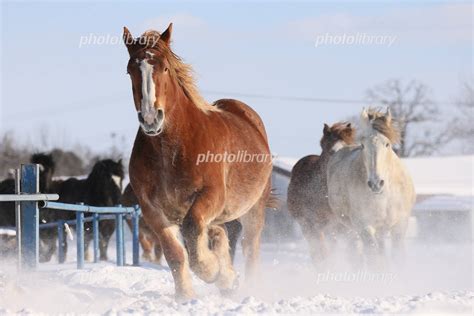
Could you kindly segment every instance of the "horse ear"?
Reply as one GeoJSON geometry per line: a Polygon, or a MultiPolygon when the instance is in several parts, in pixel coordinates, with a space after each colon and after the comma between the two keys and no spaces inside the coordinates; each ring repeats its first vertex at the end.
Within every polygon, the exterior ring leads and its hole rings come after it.
{"type": "Polygon", "coordinates": [[[132,51],[135,46],[135,41],[132,35],[126,26],[123,29],[123,39],[124,43],[127,48],[129,52],[129,54],[132,54],[132,51]]]}
{"type": "Polygon", "coordinates": [[[387,107],[386,112],[386,116],[385,114],[386,120],[386,121],[389,125],[391,123],[392,119],[392,115],[390,109],[390,107],[387,107]]]}
{"type": "Polygon", "coordinates": [[[324,135],[328,134],[330,129],[328,125],[326,123],[324,124],[323,133],[324,135]]]}
{"type": "Polygon", "coordinates": [[[166,42],[164,43],[169,46],[171,38],[173,23],[170,23],[167,29],[161,34],[160,39],[164,41],[162,42],[166,42]]]}
{"type": "Polygon", "coordinates": [[[122,165],[122,158],[119,158],[117,162],[118,164],[122,165]]]}
{"type": "Polygon", "coordinates": [[[363,108],[363,109],[360,116],[362,122],[367,123],[369,120],[369,116],[368,112],[366,108],[363,108]]]}

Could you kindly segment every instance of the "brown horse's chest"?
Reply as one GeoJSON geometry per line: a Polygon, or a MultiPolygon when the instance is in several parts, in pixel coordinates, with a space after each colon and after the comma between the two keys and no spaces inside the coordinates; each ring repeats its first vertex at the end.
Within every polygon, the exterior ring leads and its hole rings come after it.
{"type": "MultiPolygon", "coordinates": [[[[153,163],[142,161],[143,165],[149,165],[145,168],[131,168],[130,171],[131,178],[134,177],[141,179],[138,183],[134,184],[134,190],[139,191],[141,198],[155,210],[164,214],[169,221],[179,224],[182,220],[191,206],[197,189],[196,185],[191,181],[187,175],[188,173],[171,160],[156,159],[153,163]]],[[[140,157],[133,163],[140,166],[140,157]]]]}

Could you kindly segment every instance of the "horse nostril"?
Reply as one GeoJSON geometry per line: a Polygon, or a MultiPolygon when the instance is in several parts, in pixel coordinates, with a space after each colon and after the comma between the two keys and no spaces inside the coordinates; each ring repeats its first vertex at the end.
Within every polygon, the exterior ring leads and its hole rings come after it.
{"type": "Polygon", "coordinates": [[[384,183],[384,180],[380,180],[380,182],[379,186],[382,187],[383,187],[384,183]]]}
{"type": "Polygon", "coordinates": [[[141,111],[137,113],[138,115],[138,119],[140,123],[144,123],[144,119],[142,114],[141,111]]]}
{"type": "Polygon", "coordinates": [[[373,183],[370,179],[368,182],[368,185],[371,189],[373,187],[373,183]]]}
{"type": "Polygon", "coordinates": [[[164,111],[162,109],[158,109],[157,118],[157,120],[158,122],[162,120],[164,116],[164,111]]]}

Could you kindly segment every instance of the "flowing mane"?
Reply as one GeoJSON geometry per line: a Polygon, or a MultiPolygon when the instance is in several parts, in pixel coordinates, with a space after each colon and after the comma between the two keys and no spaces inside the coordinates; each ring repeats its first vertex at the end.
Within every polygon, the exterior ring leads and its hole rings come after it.
{"type": "Polygon", "coordinates": [[[213,111],[219,111],[219,108],[208,103],[205,100],[200,94],[196,86],[192,67],[188,64],[184,63],[181,58],[172,51],[163,41],[159,40],[161,35],[158,31],[152,30],[148,30],[134,41],[144,47],[141,49],[151,49],[156,50],[166,58],[170,65],[170,73],[174,76],[186,95],[196,107],[204,112],[213,111]]]}
{"type": "Polygon", "coordinates": [[[367,115],[368,123],[365,124],[366,128],[370,128],[382,134],[389,139],[392,144],[399,144],[401,139],[400,130],[397,123],[391,116],[391,115],[383,112],[377,108],[368,108],[367,111],[367,115]]]}
{"type": "Polygon", "coordinates": [[[331,131],[335,132],[346,144],[351,144],[354,142],[355,130],[356,129],[352,128],[350,122],[346,121],[335,122],[331,127],[331,131]]]}

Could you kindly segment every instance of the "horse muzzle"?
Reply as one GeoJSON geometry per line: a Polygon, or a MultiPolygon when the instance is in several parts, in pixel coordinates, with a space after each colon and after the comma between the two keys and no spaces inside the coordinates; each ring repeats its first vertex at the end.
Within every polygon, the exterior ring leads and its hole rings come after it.
{"type": "Polygon", "coordinates": [[[384,185],[384,180],[378,179],[374,180],[369,180],[367,184],[373,193],[378,194],[382,193],[384,185]]]}
{"type": "Polygon", "coordinates": [[[156,136],[161,133],[163,129],[164,117],[164,111],[160,109],[150,112],[143,116],[142,111],[137,111],[138,119],[140,123],[140,126],[145,134],[149,136],[156,136]]]}

